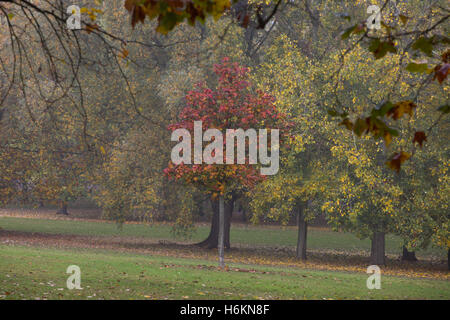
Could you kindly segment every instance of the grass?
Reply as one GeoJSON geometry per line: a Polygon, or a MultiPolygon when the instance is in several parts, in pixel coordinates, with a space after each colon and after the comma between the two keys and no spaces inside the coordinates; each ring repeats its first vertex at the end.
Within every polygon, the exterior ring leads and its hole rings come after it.
{"type": "MultiPolygon", "coordinates": [[[[124,224],[120,230],[115,223],[71,220],[32,219],[28,218],[0,217],[0,227],[5,230],[54,234],[64,234],[106,237],[116,236],[127,237],[134,237],[159,240],[173,240],[184,241],[180,238],[174,238],[171,225],[162,224],[149,225],[141,224],[124,224]]],[[[253,246],[295,246],[297,239],[297,231],[295,227],[271,227],[234,225],[231,230],[231,237],[232,245],[237,244],[253,246]]],[[[360,240],[351,233],[335,232],[325,229],[309,228],[308,233],[308,249],[340,250],[349,252],[364,251],[368,252],[370,248],[370,239],[360,240]]],[[[386,254],[401,254],[402,242],[400,238],[392,235],[386,235],[386,254]]],[[[418,258],[433,256],[446,259],[446,251],[439,249],[432,248],[417,252],[418,258]]],[[[198,226],[190,241],[201,241],[208,235],[209,226],[198,226]]]]}
{"type": "Polygon", "coordinates": [[[450,299],[450,282],[428,279],[416,279],[387,276],[381,278],[382,290],[367,290],[366,285],[367,275],[363,273],[352,273],[333,271],[318,271],[288,267],[271,267],[231,265],[228,272],[218,270],[207,261],[116,252],[94,249],[55,249],[0,245],[0,298],[7,299],[446,299],[450,299]],[[68,266],[75,264],[81,268],[81,286],[84,290],[68,290],[65,284],[69,275],[65,273],[68,266]]]}

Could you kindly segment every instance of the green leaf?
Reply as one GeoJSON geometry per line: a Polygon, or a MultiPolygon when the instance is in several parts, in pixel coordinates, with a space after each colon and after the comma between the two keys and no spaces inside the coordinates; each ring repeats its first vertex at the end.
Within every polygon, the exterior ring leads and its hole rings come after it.
{"type": "Polygon", "coordinates": [[[159,24],[157,28],[157,31],[163,34],[166,34],[173,29],[176,25],[179,17],[174,13],[170,12],[162,16],[162,18],[159,22],[159,24]]]}
{"type": "Polygon", "coordinates": [[[368,124],[367,123],[364,119],[358,118],[355,122],[354,127],[354,131],[357,136],[361,136],[366,129],[368,128],[368,124]]]}
{"type": "Polygon", "coordinates": [[[373,109],[372,108],[371,115],[376,117],[378,117],[376,116],[382,117],[390,110],[395,106],[389,101],[388,101],[379,105],[373,109]]]}
{"type": "Polygon", "coordinates": [[[338,112],[332,109],[328,109],[327,112],[330,116],[335,117],[339,115],[338,112]]]}
{"type": "Polygon", "coordinates": [[[393,53],[397,53],[397,49],[394,44],[393,42],[384,42],[384,45],[387,51],[393,53]]]}
{"type": "Polygon", "coordinates": [[[425,73],[429,71],[428,65],[426,63],[420,64],[413,63],[409,63],[407,67],[406,68],[407,71],[414,73],[425,73]]]}
{"type": "Polygon", "coordinates": [[[376,38],[371,41],[368,50],[373,53],[375,58],[379,59],[383,57],[389,52],[393,53],[397,53],[397,49],[392,41],[380,41],[380,39],[376,38]]]}
{"type": "Polygon", "coordinates": [[[429,56],[432,56],[433,45],[432,40],[431,38],[421,37],[413,43],[412,48],[415,50],[419,50],[429,56]]]}
{"type": "Polygon", "coordinates": [[[450,113],[450,106],[448,103],[447,105],[443,105],[438,108],[438,111],[442,112],[442,113],[446,114],[450,113]]]}
{"type": "Polygon", "coordinates": [[[399,136],[399,131],[395,129],[388,127],[387,126],[385,130],[389,132],[392,136],[397,136],[395,137],[399,136]]]}
{"type": "Polygon", "coordinates": [[[342,39],[344,40],[348,38],[349,38],[349,37],[354,30],[356,30],[357,26],[358,25],[355,25],[350,27],[345,30],[344,31],[341,36],[342,39]]]}

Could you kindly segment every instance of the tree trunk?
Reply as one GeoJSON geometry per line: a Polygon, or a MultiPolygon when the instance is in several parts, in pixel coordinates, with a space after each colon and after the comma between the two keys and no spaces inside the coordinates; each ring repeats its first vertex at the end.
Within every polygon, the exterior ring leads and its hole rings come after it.
{"type": "Polygon", "coordinates": [[[418,260],[415,255],[415,254],[414,250],[413,252],[407,251],[409,250],[405,247],[407,246],[403,246],[402,258],[400,259],[403,261],[416,261],[418,260]]]}
{"type": "Polygon", "coordinates": [[[224,258],[224,246],[225,226],[225,215],[224,200],[222,194],[219,198],[219,226],[218,245],[219,261],[219,265],[220,269],[225,267],[224,258]]]}
{"type": "Polygon", "coordinates": [[[371,263],[375,265],[385,265],[385,233],[383,232],[374,232],[372,239],[371,256],[371,263]]]}
{"type": "Polygon", "coordinates": [[[244,207],[243,209],[242,205],[240,209],[242,215],[242,219],[244,223],[246,223],[248,219],[247,218],[246,211],[244,207]]]}
{"type": "Polygon", "coordinates": [[[306,248],[307,250],[307,222],[305,221],[305,217],[303,213],[303,208],[301,205],[298,212],[297,220],[298,224],[298,237],[296,255],[298,259],[305,260],[307,259],[306,248]]]}
{"type": "Polygon", "coordinates": [[[450,247],[448,250],[448,270],[450,270],[450,247]]]}
{"type": "Polygon", "coordinates": [[[229,249],[230,247],[230,240],[231,220],[234,207],[234,203],[233,199],[228,201],[224,201],[224,244],[225,248],[229,249]]]}
{"type": "Polygon", "coordinates": [[[196,244],[199,246],[205,247],[209,249],[218,247],[217,246],[218,242],[219,218],[219,214],[218,210],[219,208],[218,201],[216,200],[211,199],[211,204],[213,213],[211,223],[210,233],[206,239],[196,244]]]}
{"type": "MultiPolygon", "coordinates": [[[[219,201],[211,199],[212,208],[213,210],[213,214],[211,224],[210,233],[206,239],[196,244],[196,245],[210,249],[216,248],[218,247],[219,227],[219,201]]],[[[230,234],[231,218],[233,207],[233,201],[225,201],[225,226],[224,243],[224,247],[228,249],[230,248],[230,234]]]]}
{"type": "Polygon", "coordinates": [[[58,214],[68,215],[67,207],[67,202],[65,201],[61,201],[61,205],[60,209],[55,213],[58,214]]]}

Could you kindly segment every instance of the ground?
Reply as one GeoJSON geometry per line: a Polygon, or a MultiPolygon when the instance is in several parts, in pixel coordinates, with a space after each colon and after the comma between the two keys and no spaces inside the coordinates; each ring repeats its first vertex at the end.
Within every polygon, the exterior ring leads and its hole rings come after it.
{"type": "Polygon", "coordinates": [[[445,258],[445,251],[434,249],[418,252],[419,263],[402,263],[399,258],[401,240],[390,235],[387,239],[388,266],[382,267],[381,290],[368,290],[366,286],[370,242],[359,240],[351,234],[334,232],[325,228],[312,228],[308,235],[309,247],[307,262],[300,262],[295,257],[296,228],[290,227],[232,225],[232,249],[226,252],[227,270],[217,269],[217,251],[198,248],[192,244],[205,237],[208,231],[208,225],[198,225],[191,239],[174,238],[169,224],[148,225],[139,223],[124,224],[120,230],[112,223],[80,215],[62,217],[45,210],[20,210],[0,209],[0,299],[199,299],[432,299],[450,299],[450,285],[445,258]],[[69,265],[79,265],[82,275],[81,290],[68,290],[66,286],[67,277],[66,270],[69,265]]]}

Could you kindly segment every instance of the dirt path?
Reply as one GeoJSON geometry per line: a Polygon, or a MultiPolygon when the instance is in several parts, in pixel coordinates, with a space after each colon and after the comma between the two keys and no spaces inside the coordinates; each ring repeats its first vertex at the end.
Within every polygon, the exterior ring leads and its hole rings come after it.
{"type": "MultiPolygon", "coordinates": [[[[70,235],[61,235],[0,230],[0,244],[9,245],[20,245],[40,247],[102,249],[143,254],[178,257],[213,261],[217,261],[217,251],[213,249],[209,250],[200,248],[195,246],[164,241],[157,241],[139,238],[125,237],[105,237],[70,235]]],[[[319,270],[330,270],[365,273],[369,263],[368,258],[360,255],[350,255],[340,252],[328,252],[308,251],[308,262],[301,262],[295,259],[294,251],[288,248],[262,247],[236,247],[226,251],[226,260],[235,263],[251,264],[271,266],[287,266],[319,270]]],[[[412,263],[403,263],[395,259],[388,259],[388,265],[382,268],[383,274],[408,277],[431,278],[449,280],[449,274],[446,268],[446,264],[428,261],[424,261],[412,263]]]]}

